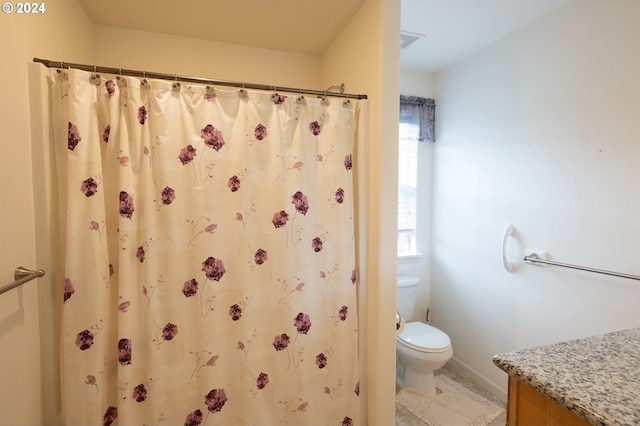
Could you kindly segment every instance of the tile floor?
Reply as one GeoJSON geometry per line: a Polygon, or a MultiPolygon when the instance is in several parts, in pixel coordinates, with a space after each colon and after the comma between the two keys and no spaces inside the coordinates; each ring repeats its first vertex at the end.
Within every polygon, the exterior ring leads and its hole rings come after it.
{"type": "MultiPolygon", "coordinates": [[[[459,384],[488,399],[502,406],[506,406],[503,402],[449,365],[448,364],[434,372],[437,375],[442,373],[459,384]]],[[[407,410],[400,408],[396,408],[396,426],[429,426],[407,410]]],[[[484,426],[505,426],[506,422],[506,411],[490,423],[484,426]]]]}

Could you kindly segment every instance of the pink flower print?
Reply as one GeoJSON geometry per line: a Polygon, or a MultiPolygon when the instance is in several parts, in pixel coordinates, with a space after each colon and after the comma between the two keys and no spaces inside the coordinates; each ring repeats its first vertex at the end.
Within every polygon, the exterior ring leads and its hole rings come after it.
{"type": "Polygon", "coordinates": [[[171,323],[167,323],[163,329],[162,333],[164,341],[169,341],[173,339],[178,333],[178,329],[177,325],[171,323]]]}
{"type": "Polygon", "coordinates": [[[98,231],[100,228],[99,224],[95,221],[91,221],[90,223],[90,227],[89,227],[91,230],[98,231]]]}
{"type": "Polygon", "coordinates": [[[127,312],[129,307],[131,303],[130,301],[125,301],[121,303],[120,303],[118,307],[119,311],[120,312],[122,313],[127,312]]]}
{"type": "Polygon", "coordinates": [[[105,84],[109,97],[112,97],[115,93],[115,88],[116,86],[114,81],[113,80],[109,80],[105,82],[105,84]]]}
{"type": "Polygon", "coordinates": [[[219,355],[214,355],[207,361],[206,365],[211,367],[215,365],[219,357],[219,355]]]}
{"type": "Polygon", "coordinates": [[[237,303],[229,307],[229,314],[233,321],[236,321],[240,319],[242,315],[242,310],[237,303]]]}
{"type": "Polygon", "coordinates": [[[352,156],[353,155],[349,154],[347,156],[346,154],[344,161],[344,165],[346,170],[351,170],[352,168],[352,156]]]}
{"type": "Polygon", "coordinates": [[[96,181],[92,178],[88,178],[82,182],[80,190],[86,197],[90,197],[96,194],[97,192],[98,185],[96,181]]]}
{"type": "Polygon", "coordinates": [[[181,149],[179,156],[179,158],[182,164],[185,165],[191,162],[197,154],[197,150],[191,145],[189,145],[181,149]]]}
{"type": "Polygon", "coordinates": [[[328,359],[327,358],[324,353],[321,353],[316,356],[315,363],[319,369],[326,367],[328,359]]]}
{"type": "Polygon", "coordinates": [[[63,303],[67,301],[75,292],[72,282],[69,278],[65,278],[64,293],[64,299],[63,303]]]}
{"type": "Polygon", "coordinates": [[[203,420],[203,416],[201,410],[198,409],[193,412],[188,414],[185,420],[184,425],[185,426],[199,426],[203,420]]]}
{"type": "Polygon", "coordinates": [[[255,256],[255,263],[258,265],[262,265],[268,258],[267,252],[261,248],[256,251],[255,256]]]}
{"type": "Polygon", "coordinates": [[[344,196],[345,194],[343,189],[342,188],[338,188],[338,189],[335,193],[335,199],[337,203],[342,204],[344,201],[344,196]]]}
{"type": "Polygon", "coordinates": [[[302,192],[298,191],[292,196],[292,201],[291,201],[294,205],[297,211],[304,215],[308,212],[309,208],[307,197],[302,193],[302,192]]]}
{"type": "Polygon", "coordinates": [[[162,202],[165,205],[169,205],[176,199],[175,190],[168,186],[162,190],[161,196],[162,202]]]}
{"type": "Polygon", "coordinates": [[[204,271],[207,278],[212,279],[216,281],[219,281],[226,271],[225,270],[224,265],[222,260],[212,257],[208,257],[202,264],[202,271],[204,271]]]}
{"type": "Polygon", "coordinates": [[[138,384],[134,389],[132,393],[132,398],[138,402],[142,402],[146,400],[147,395],[147,391],[145,385],[143,384],[138,384]]]}
{"type": "Polygon", "coordinates": [[[75,343],[79,348],[81,350],[85,350],[90,349],[94,342],[94,336],[89,330],[85,329],[85,330],[78,333],[76,338],[75,343]]]}
{"type": "Polygon", "coordinates": [[[316,253],[320,252],[323,248],[323,243],[320,237],[315,237],[312,241],[311,246],[316,253]]]}
{"type": "Polygon", "coordinates": [[[342,422],[342,426],[352,426],[354,425],[353,421],[350,417],[346,416],[345,416],[342,422]]]}
{"type": "Polygon", "coordinates": [[[221,411],[222,407],[226,404],[227,398],[224,389],[212,389],[205,397],[205,403],[207,406],[209,411],[212,413],[221,411]]]}
{"type": "Polygon", "coordinates": [[[263,140],[267,135],[267,128],[262,124],[258,124],[255,129],[254,132],[255,138],[258,140],[263,140]]]}
{"type": "Polygon", "coordinates": [[[128,165],[130,161],[128,156],[123,156],[119,157],[119,162],[121,166],[126,166],[128,165]]]}
{"type": "Polygon", "coordinates": [[[308,405],[308,402],[304,402],[297,407],[297,411],[305,411],[308,405]]]}
{"type": "Polygon", "coordinates": [[[260,389],[264,389],[269,382],[269,378],[267,373],[261,372],[258,377],[256,383],[257,389],[262,390],[260,389]]]}
{"type": "Polygon", "coordinates": [[[217,228],[217,224],[211,224],[206,227],[205,227],[204,231],[208,233],[213,234],[217,228]]]}
{"type": "Polygon", "coordinates": [[[216,129],[213,125],[207,124],[201,131],[201,138],[203,138],[206,146],[218,151],[224,146],[225,142],[222,134],[220,130],[216,129]]]}
{"type": "Polygon", "coordinates": [[[243,219],[243,215],[241,213],[237,212],[235,215],[235,219],[238,221],[242,221],[243,219]]]}
{"type": "Polygon", "coordinates": [[[136,253],[136,256],[140,263],[143,263],[145,259],[145,251],[143,246],[139,246],[136,253]]]}
{"type": "Polygon", "coordinates": [[[113,407],[111,406],[107,408],[103,417],[103,426],[108,426],[112,425],[112,424],[118,416],[118,412],[117,407],[113,407]]]}
{"type": "Polygon", "coordinates": [[[196,295],[198,288],[198,284],[196,280],[195,279],[191,279],[191,280],[186,281],[183,286],[182,292],[187,298],[196,295]]]}
{"type": "Polygon", "coordinates": [[[360,385],[359,381],[358,381],[354,389],[354,393],[359,396],[360,386],[360,385]]]}
{"type": "Polygon", "coordinates": [[[147,111],[145,106],[141,106],[138,110],[138,120],[141,125],[144,125],[148,116],[147,111]]]}
{"type": "Polygon", "coordinates": [[[290,342],[290,337],[286,334],[283,334],[275,336],[274,340],[272,344],[276,351],[280,351],[287,348],[287,347],[290,342]]]}
{"type": "Polygon", "coordinates": [[[130,365],[131,363],[132,353],[131,340],[124,338],[119,340],[118,345],[118,359],[121,365],[130,365]]]}
{"type": "Polygon", "coordinates": [[[315,121],[311,123],[310,122],[309,129],[315,137],[316,136],[319,134],[320,134],[321,130],[320,124],[316,121],[315,121]]]}
{"type": "Polygon", "coordinates": [[[237,343],[237,348],[240,350],[244,350],[245,348],[245,346],[243,342],[239,341],[237,343]]]}
{"type": "Polygon", "coordinates": [[[85,383],[89,385],[94,385],[96,384],[96,380],[95,376],[91,375],[87,375],[87,379],[86,379],[85,383]]]}
{"type": "Polygon", "coordinates": [[[121,191],[119,196],[120,198],[119,211],[121,216],[127,218],[131,219],[133,212],[134,212],[133,199],[131,195],[124,191],[121,191]]]}
{"type": "Polygon", "coordinates": [[[106,143],[110,142],[109,141],[110,133],[110,125],[107,125],[102,135],[102,140],[106,143]]]}
{"type": "Polygon", "coordinates": [[[240,184],[241,182],[237,175],[235,175],[230,178],[229,178],[227,186],[228,186],[231,191],[231,192],[235,192],[239,190],[240,188],[240,184]]]}
{"type": "Polygon", "coordinates": [[[339,312],[339,318],[343,321],[345,321],[347,319],[348,313],[348,307],[343,305],[340,309],[339,312]]]}
{"type": "Polygon", "coordinates": [[[356,271],[354,268],[352,271],[351,280],[352,284],[355,284],[356,282],[356,271]]]}
{"type": "Polygon", "coordinates": [[[323,390],[324,393],[330,395],[331,393],[331,391],[329,387],[325,386],[323,390]]]}
{"type": "Polygon", "coordinates": [[[72,151],[74,151],[76,147],[81,140],[77,126],[73,124],[70,122],[68,122],[68,149],[72,151]]]}
{"type": "Polygon", "coordinates": [[[273,215],[272,224],[273,224],[275,228],[279,228],[285,226],[288,220],[288,214],[287,212],[283,210],[284,211],[277,212],[273,215]]]}
{"type": "Polygon", "coordinates": [[[294,318],[294,325],[299,333],[303,334],[307,334],[311,326],[310,318],[308,314],[300,313],[294,318]]]}

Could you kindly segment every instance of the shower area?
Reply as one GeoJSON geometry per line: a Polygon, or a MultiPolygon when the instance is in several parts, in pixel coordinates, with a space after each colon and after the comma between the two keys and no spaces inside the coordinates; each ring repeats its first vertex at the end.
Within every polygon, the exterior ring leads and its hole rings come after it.
{"type": "Polygon", "coordinates": [[[246,83],[232,91],[213,81],[206,85],[185,82],[185,77],[167,81],[128,71],[109,76],[104,69],[78,70],[79,65],[49,64],[51,116],[61,233],[59,263],[65,266],[61,313],[61,352],[63,416],[68,424],[113,424],[150,424],[161,420],[173,424],[309,424],[320,419],[324,425],[338,419],[350,426],[359,417],[358,335],[356,241],[354,154],[362,150],[358,125],[367,125],[366,96],[336,94],[328,90],[315,97],[275,87],[270,91],[248,89],[246,83]]]}
{"type": "MultiPolygon", "coordinates": [[[[200,41],[92,24],[80,19],[81,9],[71,1],[58,14],[52,9],[37,23],[12,28],[18,34],[41,34],[39,43],[19,36],[23,55],[9,58],[9,79],[16,83],[6,98],[28,97],[28,132],[6,129],[9,138],[31,147],[28,159],[8,152],[2,167],[5,182],[23,181],[34,203],[33,222],[24,240],[35,240],[35,256],[24,257],[19,238],[4,258],[4,271],[20,266],[47,271],[44,276],[3,294],[2,344],[20,348],[3,354],[3,375],[21,385],[3,389],[2,420],[12,424],[299,424],[346,424],[393,420],[393,345],[393,288],[383,285],[395,276],[394,263],[379,260],[393,254],[395,228],[382,225],[396,213],[386,206],[381,175],[395,174],[394,161],[380,161],[393,156],[394,148],[379,142],[397,132],[390,126],[382,131],[380,116],[397,117],[397,92],[389,85],[381,92],[377,53],[362,50],[361,36],[382,31],[385,6],[367,1],[323,60],[232,45],[206,44],[219,70],[202,68],[200,41]],[[263,69],[247,68],[246,58],[258,59],[263,69]],[[32,58],[68,61],[47,66],[32,58]],[[74,27],[74,34],[46,29],[74,27]],[[166,49],[164,58],[152,52],[157,46],[166,49]],[[335,87],[345,82],[345,94],[335,87]]],[[[7,119],[20,124],[21,108],[6,108],[7,119]]],[[[20,196],[12,196],[15,210],[23,210],[20,196]]]]}

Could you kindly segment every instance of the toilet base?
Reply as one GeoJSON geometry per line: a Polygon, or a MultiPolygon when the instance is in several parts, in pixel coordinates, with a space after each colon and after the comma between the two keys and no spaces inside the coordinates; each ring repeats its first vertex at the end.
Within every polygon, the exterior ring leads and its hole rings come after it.
{"type": "Polygon", "coordinates": [[[434,372],[432,371],[424,372],[426,371],[417,371],[409,366],[405,366],[401,387],[409,387],[417,389],[424,396],[436,396],[436,390],[434,376],[434,372]]]}

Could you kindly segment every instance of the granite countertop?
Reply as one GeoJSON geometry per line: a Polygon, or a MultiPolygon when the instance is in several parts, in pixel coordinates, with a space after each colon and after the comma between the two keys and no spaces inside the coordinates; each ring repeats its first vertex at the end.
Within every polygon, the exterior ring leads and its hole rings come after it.
{"type": "Polygon", "coordinates": [[[494,364],[510,375],[578,415],[593,425],[640,425],[640,328],[636,328],[529,349],[497,354],[493,360],[494,364]]]}

